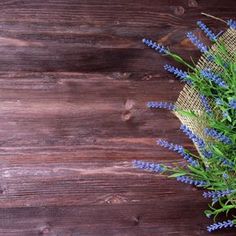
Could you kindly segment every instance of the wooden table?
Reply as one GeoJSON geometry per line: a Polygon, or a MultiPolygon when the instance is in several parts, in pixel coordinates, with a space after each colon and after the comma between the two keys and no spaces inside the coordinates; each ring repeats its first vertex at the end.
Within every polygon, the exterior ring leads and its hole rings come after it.
{"type": "MultiPolygon", "coordinates": [[[[208,235],[205,227],[213,221],[204,217],[203,211],[207,208],[207,201],[203,199],[201,191],[165,177],[132,169],[132,159],[154,161],[163,163],[180,162],[181,158],[155,145],[156,138],[165,138],[193,149],[192,145],[179,130],[179,121],[168,111],[149,111],[144,104],[151,100],[175,101],[183,85],[163,70],[163,65],[172,61],[168,58],[160,56],[143,45],[140,39],[147,37],[161,42],[188,59],[191,54],[196,61],[200,55],[186,38],[185,33],[191,29],[203,38],[196,28],[196,20],[201,19],[216,31],[227,28],[223,23],[204,17],[199,13],[204,12],[226,19],[236,17],[236,1],[200,0],[114,0],[110,1],[94,0],[1,0],[0,5],[0,127],[0,236],[34,236],[38,235],[57,236],[196,236],[208,235]]],[[[214,235],[236,235],[236,230],[219,231],[214,235]]]]}

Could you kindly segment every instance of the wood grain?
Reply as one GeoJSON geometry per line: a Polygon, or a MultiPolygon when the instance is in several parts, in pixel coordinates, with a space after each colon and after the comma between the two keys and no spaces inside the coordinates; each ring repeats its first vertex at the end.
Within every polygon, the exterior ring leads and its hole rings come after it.
{"type": "MultiPolygon", "coordinates": [[[[174,236],[207,235],[206,226],[212,222],[204,217],[203,212],[207,207],[207,201],[203,199],[201,191],[162,176],[134,170],[130,164],[133,159],[154,161],[164,163],[183,162],[179,157],[155,145],[156,139],[161,137],[186,146],[193,150],[193,146],[179,131],[179,121],[171,114],[165,111],[150,111],[145,106],[146,102],[152,100],[175,101],[183,85],[163,71],[163,65],[171,62],[168,58],[160,56],[142,45],[141,41],[142,37],[149,37],[165,44],[188,59],[191,54],[196,61],[200,53],[185,39],[185,32],[192,30],[205,40],[196,28],[195,21],[201,18],[217,32],[225,28],[223,24],[202,16],[200,12],[206,12],[224,19],[235,18],[236,5],[233,0],[220,1],[216,0],[175,0],[144,1],[120,0],[107,1],[95,0],[1,0],[0,8],[0,146],[0,236],[34,236],[39,235],[60,236],[174,236]]],[[[235,230],[217,232],[215,235],[235,235],[235,230]]]]}

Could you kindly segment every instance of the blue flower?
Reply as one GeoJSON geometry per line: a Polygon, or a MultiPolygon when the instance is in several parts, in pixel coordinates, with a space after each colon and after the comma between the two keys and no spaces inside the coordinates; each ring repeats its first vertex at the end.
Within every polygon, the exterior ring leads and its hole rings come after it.
{"type": "Polygon", "coordinates": [[[209,52],[208,51],[208,47],[201,42],[192,32],[188,32],[187,34],[187,38],[203,53],[209,52]]]}
{"type": "Polygon", "coordinates": [[[222,191],[218,190],[220,191],[212,191],[204,192],[203,195],[204,198],[212,198],[214,204],[216,202],[221,198],[227,196],[233,193],[234,192],[236,191],[232,190],[220,190],[222,191]]]}
{"type": "Polygon", "coordinates": [[[203,70],[200,72],[202,76],[203,76],[213,82],[219,86],[224,88],[228,88],[227,84],[219,77],[210,71],[209,69],[204,69],[206,70],[203,70]]]}
{"type": "Polygon", "coordinates": [[[216,98],[215,101],[216,105],[221,106],[219,105],[223,105],[223,102],[220,98],[216,98]]]}
{"type": "Polygon", "coordinates": [[[205,134],[215,139],[224,143],[225,144],[232,144],[232,140],[228,137],[226,136],[222,133],[220,133],[213,129],[207,128],[204,129],[205,134]]]}
{"type": "Polygon", "coordinates": [[[233,19],[229,19],[228,21],[227,19],[227,25],[231,28],[236,30],[236,21],[232,20],[233,19]]]}
{"type": "Polygon", "coordinates": [[[223,117],[224,118],[230,117],[229,116],[229,115],[228,111],[225,111],[222,113],[223,117]]]}
{"type": "Polygon", "coordinates": [[[213,154],[211,151],[204,149],[199,150],[201,151],[202,155],[206,158],[211,158],[213,154]]]}
{"type": "Polygon", "coordinates": [[[200,187],[207,185],[207,182],[202,180],[194,180],[191,178],[187,176],[180,176],[176,178],[178,182],[179,181],[183,183],[195,185],[195,186],[200,187]]]}
{"type": "Polygon", "coordinates": [[[145,170],[153,172],[161,173],[165,171],[165,168],[159,164],[157,164],[149,162],[142,161],[136,160],[133,161],[133,166],[136,168],[145,170]]]}
{"type": "Polygon", "coordinates": [[[207,97],[203,95],[200,95],[200,99],[203,106],[208,114],[212,114],[212,110],[210,105],[209,105],[207,97]]]}
{"type": "Polygon", "coordinates": [[[177,78],[179,78],[183,81],[189,84],[190,86],[192,83],[192,81],[190,80],[188,75],[187,72],[180,69],[176,68],[173,66],[166,64],[165,66],[164,64],[164,69],[169,72],[174,74],[177,78]]]}
{"type": "Polygon", "coordinates": [[[220,158],[220,160],[222,164],[231,168],[235,168],[233,167],[235,166],[233,162],[228,160],[224,158],[220,158]]]}
{"type": "Polygon", "coordinates": [[[217,36],[205,25],[202,21],[197,21],[197,24],[199,27],[206,35],[211,41],[215,41],[217,40],[217,36]]]}
{"type": "Polygon", "coordinates": [[[186,161],[190,163],[190,165],[195,166],[199,166],[199,165],[198,161],[193,159],[188,153],[186,153],[183,147],[183,146],[178,145],[171,143],[168,142],[164,140],[160,139],[158,141],[157,139],[157,144],[170,150],[176,152],[182,156],[186,161]]]}
{"type": "Polygon", "coordinates": [[[185,134],[194,142],[198,145],[199,148],[205,148],[205,142],[202,140],[204,139],[202,139],[193,133],[187,126],[182,124],[180,127],[180,128],[183,132],[185,134]]]}
{"type": "Polygon", "coordinates": [[[229,105],[231,108],[236,110],[236,99],[232,99],[229,103],[229,105]]]}
{"type": "Polygon", "coordinates": [[[224,179],[228,179],[229,177],[227,173],[223,173],[223,175],[222,175],[224,179]]]}
{"type": "Polygon", "coordinates": [[[171,110],[171,111],[176,109],[176,106],[174,104],[166,102],[159,102],[151,101],[147,103],[147,107],[150,108],[160,108],[164,109],[171,110]]]}
{"type": "Polygon", "coordinates": [[[142,41],[145,45],[155,50],[156,51],[157,51],[162,54],[168,54],[169,52],[165,47],[160,44],[157,43],[149,39],[145,39],[145,37],[142,41]]]}
{"type": "Polygon", "coordinates": [[[202,155],[206,158],[211,158],[213,154],[211,151],[207,150],[206,151],[206,146],[204,140],[199,137],[192,132],[186,125],[181,125],[180,128],[183,132],[184,133],[198,146],[202,155]]]}
{"type": "Polygon", "coordinates": [[[231,220],[226,220],[228,221],[218,222],[208,226],[207,227],[208,232],[210,232],[220,229],[225,228],[232,227],[234,226],[234,222],[231,220]]]}
{"type": "Polygon", "coordinates": [[[219,198],[224,197],[232,193],[234,191],[232,190],[221,190],[217,191],[212,191],[204,192],[203,195],[204,198],[219,198]]]}

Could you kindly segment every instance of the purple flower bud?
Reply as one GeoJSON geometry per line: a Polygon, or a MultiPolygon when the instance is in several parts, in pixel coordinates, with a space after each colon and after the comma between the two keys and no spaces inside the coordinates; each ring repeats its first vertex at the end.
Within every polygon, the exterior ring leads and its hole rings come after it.
{"type": "Polygon", "coordinates": [[[231,19],[230,18],[227,22],[227,25],[231,28],[235,30],[236,30],[236,21],[235,21],[231,19]]]}
{"type": "Polygon", "coordinates": [[[187,126],[182,124],[180,127],[180,128],[183,132],[185,134],[194,142],[198,145],[199,148],[205,148],[205,142],[202,140],[204,139],[202,139],[193,133],[187,126]]]}
{"type": "Polygon", "coordinates": [[[150,108],[158,108],[170,110],[172,111],[176,109],[176,106],[174,104],[166,102],[159,102],[151,101],[147,103],[147,107],[150,108]]]}
{"type": "Polygon", "coordinates": [[[161,139],[159,139],[158,141],[157,139],[157,144],[172,151],[176,152],[182,156],[186,161],[190,163],[190,165],[195,166],[199,166],[199,165],[198,161],[193,159],[190,155],[191,154],[186,153],[183,147],[184,146],[174,144],[161,139]]]}
{"type": "Polygon", "coordinates": [[[223,102],[220,98],[216,98],[215,101],[216,105],[221,106],[219,105],[223,105],[223,102]]]}
{"type": "Polygon", "coordinates": [[[203,95],[200,95],[200,99],[203,106],[208,114],[212,114],[212,110],[210,105],[209,104],[207,97],[203,95]]]}
{"type": "Polygon", "coordinates": [[[195,186],[200,187],[207,185],[207,182],[206,181],[198,180],[194,180],[187,176],[180,176],[176,178],[178,182],[179,181],[183,183],[195,185],[195,186]]]}
{"type": "Polygon", "coordinates": [[[225,144],[232,144],[232,140],[226,136],[222,133],[220,133],[213,129],[207,128],[204,129],[205,134],[215,139],[224,143],[225,144]]]}
{"type": "Polygon", "coordinates": [[[219,86],[223,88],[228,88],[227,84],[219,77],[213,73],[212,73],[210,69],[207,69],[203,70],[200,72],[202,76],[208,79],[213,82],[219,86]]]}
{"type": "Polygon", "coordinates": [[[229,103],[229,105],[232,109],[236,110],[236,99],[232,99],[229,103]]]}
{"type": "Polygon", "coordinates": [[[220,158],[220,160],[222,164],[231,168],[235,168],[233,167],[235,166],[233,162],[224,158],[220,158]]]}
{"type": "Polygon", "coordinates": [[[218,222],[208,226],[207,228],[208,232],[210,232],[220,229],[225,228],[232,227],[234,226],[234,222],[231,220],[226,220],[228,221],[218,222]]]}
{"type": "Polygon", "coordinates": [[[182,71],[181,69],[176,68],[173,66],[166,64],[164,67],[165,70],[169,72],[174,74],[177,78],[179,78],[183,81],[190,85],[192,85],[192,81],[190,80],[188,75],[186,71],[182,71]]]}
{"type": "Polygon", "coordinates": [[[197,24],[199,27],[206,35],[211,41],[215,41],[217,40],[217,36],[205,25],[202,21],[197,21],[197,24]]]}
{"type": "Polygon", "coordinates": [[[228,179],[229,177],[230,176],[226,173],[222,173],[224,174],[222,175],[224,179],[228,179]]]}
{"type": "Polygon", "coordinates": [[[204,192],[203,195],[204,198],[212,198],[212,199],[214,203],[218,201],[219,199],[227,196],[233,193],[234,192],[236,191],[232,190],[222,190],[220,191],[212,191],[204,192]]]}
{"type": "Polygon", "coordinates": [[[209,52],[208,51],[208,47],[201,42],[197,37],[197,36],[192,33],[193,32],[188,32],[187,34],[187,38],[203,53],[209,52]]]}
{"type": "Polygon", "coordinates": [[[160,173],[165,171],[165,168],[159,164],[157,164],[149,162],[142,161],[136,160],[133,161],[133,166],[136,168],[145,170],[153,172],[160,173]]]}
{"type": "Polygon", "coordinates": [[[145,37],[142,41],[145,45],[155,50],[156,51],[157,51],[162,54],[168,54],[169,52],[165,47],[160,44],[157,43],[149,39],[145,39],[145,37]]]}

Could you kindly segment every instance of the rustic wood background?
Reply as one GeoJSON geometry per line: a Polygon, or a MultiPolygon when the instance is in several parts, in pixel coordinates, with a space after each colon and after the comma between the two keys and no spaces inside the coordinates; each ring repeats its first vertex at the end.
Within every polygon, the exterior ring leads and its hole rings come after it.
{"type": "MultiPolygon", "coordinates": [[[[178,130],[180,123],[173,115],[165,111],[149,111],[144,104],[150,100],[175,101],[183,85],[163,70],[163,65],[171,60],[155,53],[142,45],[141,41],[142,37],[149,37],[163,43],[187,58],[192,54],[195,61],[200,55],[185,37],[185,32],[193,30],[199,35],[195,22],[201,18],[217,32],[226,28],[224,24],[202,16],[200,12],[206,12],[225,19],[235,18],[236,5],[234,0],[155,0],[47,0],[0,0],[0,7],[0,183],[0,236],[34,236],[38,235],[57,236],[175,236],[207,235],[206,226],[212,222],[203,215],[203,210],[207,208],[207,202],[201,195],[201,191],[167,178],[133,169],[130,163],[133,159],[154,161],[166,163],[180,161],[179,157],[155,145],[156,138],[167,138],[177,143],[184,143],[192,149],[192,145],[178,130]]],[[[213,235],[236,235],[236,230],[220,231],[213,235]]]]}

